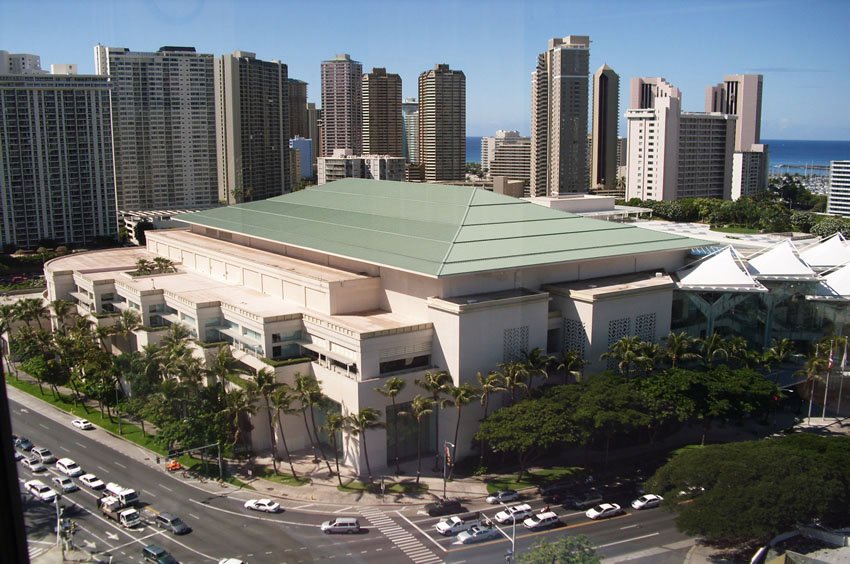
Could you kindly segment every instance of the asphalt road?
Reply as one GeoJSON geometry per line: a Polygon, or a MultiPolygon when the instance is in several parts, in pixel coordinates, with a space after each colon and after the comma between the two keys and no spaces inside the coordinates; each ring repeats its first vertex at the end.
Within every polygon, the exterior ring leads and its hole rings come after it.
{"type": "MultiPolygon", "coordinates": [[[[49,447],[58,457],[69,457],[106,482],[113,481],[140,491],[143,515],[165,511],[180,516],[194,531],[178,537],[149,525],[129,531],[102,517],[95,506],[99,494],[83,486],[62,501],[79,528],[74,540],[78,545],[112,554],[117,562],[139,562],[142,548],[151,543],[163,546],[182,562],[215,562],[224,557],[237,557],[253,563],[332,561],[394,563],[412,561],[418,564],[445,562],[502,562],[511,542],[506,538],[475,545],[454,545],[455,537],[442,537],[433,528],[439,519],[426,516],[418,506],[388,507],[364,507],[283,500],[284,513],[275,514],[254,513],[242,507],[246,499],[263,496],[261,492],[223,488],[214,483],[198,484],[144,463],[142,449],[120,447],[123,453],[106,446],[103,431],[81,432],[70,425],[71,417],[26,396],[20,402],[10,401],[13,430],[17,435],[29,437],[36,445],[49,447]],[[317,525],[336,516],[358,516],[364,531],[356,535],[323,535],[317,525]]],[[[520,552],[541,538],[553,540],[565,534],[583,534],[589,537],[602,557],[640,562],[680,562],[693,541],[675,531],[672,514],[662,509],[633,511],[627,506],[636,493],[627,487],[603,489],[605,501],[619,502],[629,513],[603,521],[589,521],[582,512],[551,506],[562,519],[559,527],[531,533],[519,524],[516,533],[516,549],[520,552]]],[[[54,538],[55,508],[24,494],[26,517],[31,547],[44,546],[54,538]]],[[[480,501],[466,506],[471,510],[484,510],[491,518],[501,507],[489,506],[480,501]]],[[[19,476],[22,482],[35,476],[18,463],[19,476]]],[[[539,511],[546,503],[533,497],[523,500],[539,511]]],[[[38,477],[46,483],[59,472],[49,464],[49,474],[38,477]]],[[[510,537],[511,526],[501,528],[510,537]]]]}

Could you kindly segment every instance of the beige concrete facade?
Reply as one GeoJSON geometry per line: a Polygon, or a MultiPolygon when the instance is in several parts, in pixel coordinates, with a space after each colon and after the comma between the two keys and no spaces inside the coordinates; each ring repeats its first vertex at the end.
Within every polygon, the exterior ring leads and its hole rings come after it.
{"type": "MultiPolygon", "coordinates": [[[[655,340],[669,331],[672,285],[665,274],[683,265],[688,250],[660,251],[445,277],[434,277],[229,231],[194,225],[190,229],[148,232],[146,248],[129,248],[77,254],[52,260],[45,266],[49,299],[73,299],[80,313],[106,323],[110,313],[129,307],[139,313],[145,326],[135,332],[135,346],[158,342],[169,323],[184,323],[198,340],[198,355],[211,354],[202,343],[226,341],[246,368],[271,368],[266,361],[308,356],[301,364],[273,367],[278,381],[292,383],[295,372],[314,374],[321,383],[323,392],[345,415],[369,406],[386,413],[392,406],[376,390],[391,376],[401,378],[407,385],[396,401],[401,405],[422,391],[414,383],[428,371],[448,370],[454,384],[475,383],[476,372],[485,373],[535,347],[557,355],[566,347],[583,352],[593,371],[601,367],[598,356],[615,340],[628,333],[655,340]],[[168,257],[178,266],[173,274],[131,276],[137,258],[168,257]]],[[[471,455],[481,407],[476,402],[466,407],[458,445],[458,457],[471,455]]],[[[367,441],[373,471],[390,465],[387,429],[368,430],[367,441]]],[[[363,472],[364,468],[359,437],[344,432],[341,463],[363,472]]],[[[290,449],[309,446],[299,416],[283,416],[290,449]]],[[[256,417],[251,439],[256,449],[268,448],[270,441],[262,414],[256,417]]],[[[450,438],[457,415],[451,408],[440,410],[440,441],[450,438]]]]}
{"type": "Polygon", "coordinates": [[[403,153],[402,79],[398,74],[387,73],[385,68],[373,68],[371,73],[362,75],[363,154],[388,155],[402,157],[403,153]]]}
{"type": "Polygon", "coordinates": [[[332,156],[335,149],[349,149],[355,154],[360,154],[362,150],[362,86],[361,82],[362,66],[360,62],[352,60],[348,54],[337,54],[334,59],[323,61],[321,67],[322,130],[321,149],[319,156],[332,156]]]}
{"type": "Polygon", "coordinates": [[[573,192],[588,192],[587,149],[589,51],[590,41],[589,36],[568,36],[563,38],[554,38],[549,41],[547,51],[539,54],[536,69],[532,74],[531,113],[531,171],[530,190],[533,195],[555,195],[573,192]]]}

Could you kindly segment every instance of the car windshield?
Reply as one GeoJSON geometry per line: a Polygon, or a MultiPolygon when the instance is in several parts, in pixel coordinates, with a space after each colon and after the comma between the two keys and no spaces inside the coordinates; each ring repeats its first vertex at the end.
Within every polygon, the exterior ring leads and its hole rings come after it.
{"type": "Polygon", "coordinates": [[[602,512],[606,509],[605,507],[601,505],[597,505],[591,510],[593,511],[599,513],[597,512],[602,512]]]}

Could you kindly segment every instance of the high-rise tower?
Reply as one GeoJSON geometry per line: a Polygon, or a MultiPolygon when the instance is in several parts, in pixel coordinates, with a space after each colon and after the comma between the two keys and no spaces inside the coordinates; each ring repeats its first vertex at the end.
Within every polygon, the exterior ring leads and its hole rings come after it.
{"type": "Polygon", "coordinates": [[[530,191],[532,195],[556,195],[566,193],[586,192],[588,186],[587,159],[588,85],[590,40],[588,36],[568,36],[563,38],[554,38],[549,41],[548,50],[539,55],[536,69],[532,74],[531,138],[532,142],[530,191]]]}
{"type": "Polygon", "coordinates": [[[220,201],[229,204],[260,200],[286,193],[291,190],[291,181],[289,151],[289,84],[286,65],[278,61],[267,62],[257,59],[254,53],[236,50],[232,55],[224,55],[217,59],[215,78],[216,123],[218,166],[218,192],[220,201]]]}
{"type": "Polygon", "coordinates": [[[335,149],[348,149],[358,156],[362,151],[362,63],[352,60],[349,54],[337,54],[334,59],[323,61],[321,67],[321,85],[322,117],[323,123],[321,156],[332,156],[335,149]]]}
{"type": "Polygon", "coordinates": [[[133,52],[128,49],[98,45],[94,48],[96,74],[108,76],[111,88],[112,128],[118,210],[156,210],[215,205],[218,201],[216,153],[214,85],[214,55],[197,53],[193,47],[161,47],[157,52],[133,52]]]}
{"type": "Polygon", "coordinates": [[[289,116],[290,125],[289,132],[290,138],[300,137],[305,138],[310,138],[310,131],[308,119],[307,83],[298,79],[288,78],[289,116]]]}
{"type": "Polygon", "coordinates": [[[362,75],[363,129],[363,140],[362,149],[364,154],[403,156],[403,129],[401,105],[402,101],[402,80],[398,74],[387,73],[385,68],[373,68],[371,73],[362,75]]]}
{"type": "Polygon", "coordinates": [[[438,64],[434,68],[421,74],[419,78],[419,154],[425,181],[432,182],[464,180],[465,176],[466,134],[466,107],[465,74],[459,70],[451,70],[447,64],[438,64]]]}
{"type": "Polygon", "coordinates": [[[417,164],[419,161],[418,136],[419,128],[419,105],[415,98],[405,98],[402,103],[402,107],[404,154],[405,159],[407,163],[417,164]]]}
{"type": "Polygon", "coordinates": [[[617,153],[619,110],[619,77],[608,65],[603,65],[594,73],[593,82],[593,116],[591,158],[590,185],[591,189],[614,190],[617,185],[617,153]]]}

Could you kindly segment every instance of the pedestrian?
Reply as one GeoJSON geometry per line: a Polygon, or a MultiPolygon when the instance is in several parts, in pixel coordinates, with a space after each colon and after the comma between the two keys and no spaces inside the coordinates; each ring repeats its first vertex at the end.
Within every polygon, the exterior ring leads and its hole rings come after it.
{"type": "Polygon", "coordinates": [[[550,508],[548,504],[547,504],[544,509],[543,512],[548,512],[550,508]]]}
{"type": "Polygon", "coordinates": [[[156,464],[159,465],[160,463],[160,458],[157,454],[156,459],[156,464]]]}

